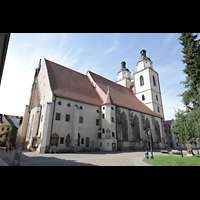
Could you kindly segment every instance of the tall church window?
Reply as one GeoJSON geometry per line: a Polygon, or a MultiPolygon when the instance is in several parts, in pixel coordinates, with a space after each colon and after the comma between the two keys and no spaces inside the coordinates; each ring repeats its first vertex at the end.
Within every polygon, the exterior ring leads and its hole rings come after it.
{"type": "Polygon", "coordinates": [[[146,120],[145,124],[147,129],[151,129],[150,122],[148,118],[146,118],[146,120]]]}
{"type": "Polygon", "coordinates": [[[143,94],[142,96],[142,101],[146,100],[145,99],[145,96],[143,94]]]}
{"type": "Polygon", "coordinates": [[[155,87],[156,85],[156,83],[154,75],[153,77],[153,83],[155,87]]]}
{"type": "Polygon", "coordinates": [[[133,120],[134,122],[134,132],[135,138],[137,141],[140,140],[140,131],[139,120],[137,116],[138,115],[135,115],[133,120]]]}
{"type": "Polygon", "coordinates": [[[128,140],[128,130],[127,117],[125,113],[126,112],[122,112],[120,115],[120,122],[122,135],[122,139],[126,141],[128,140]]]}
{"type": "Polygon", "coordinates": [[[156,135],[157,139],[157,142],[161,142],[160,128],[158,121],[156,121],[155,128],[156,135]]]}
{"type": "Polygon", "coordinates": [[[144,80],[143,76],[140,76],[140,86],[143,86],[144,84],[144,80]]]}
{"type": "Polygon", "coordinates": [[[159,113],[160,113],[159,105],[157,108],[159,113]]]}

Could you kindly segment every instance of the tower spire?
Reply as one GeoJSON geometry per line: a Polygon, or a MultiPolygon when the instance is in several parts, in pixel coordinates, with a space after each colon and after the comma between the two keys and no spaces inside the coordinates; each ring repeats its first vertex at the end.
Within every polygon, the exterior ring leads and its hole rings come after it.
{"type": "Polygon", "coordinates": [[[110,95],[109,86],[108,84],[108,89],[106,97],[104,102],[103,103],[104,105],[108,104],[112,104],[112,100],[110,95]]]}

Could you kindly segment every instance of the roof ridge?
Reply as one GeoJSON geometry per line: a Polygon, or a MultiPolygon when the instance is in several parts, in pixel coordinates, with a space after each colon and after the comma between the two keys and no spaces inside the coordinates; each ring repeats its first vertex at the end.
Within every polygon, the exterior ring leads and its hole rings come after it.
{"type": "MultiPolygon", "coordinates": [[[[126,89],[131,90],[131,89],[116,83],[116,82],[110,80],[99,75],[93,72],[89,71],[89,72],[94,74],[112,83],[116,84],[116,85],[126,89]]],[[[95,80],[95,82],[96,82],[96,81],[95,80]]]]}
{"type": "Polygon", "coordinates": [[[60,64],[54,62],[46,59],[44,58],[46,61],[50,62],[59,66],[59,67],[63,67],[64,68],[72,71],[80,74],[86,76],[85,74],[79,72],[67,67],[60,64]]]}

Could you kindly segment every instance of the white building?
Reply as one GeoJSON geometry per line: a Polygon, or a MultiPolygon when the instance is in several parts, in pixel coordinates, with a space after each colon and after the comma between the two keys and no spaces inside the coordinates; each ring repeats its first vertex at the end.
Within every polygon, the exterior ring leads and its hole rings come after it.
{"type": "Polygon", "coordinates": [[[30,101],[25,111],[24,120],[22,130],[26,130],[21,135],[22,139],[19,141],[24,141],[24,145],[27,149],[31,147],[40,152],[48,152],[52,148],[58,148],[67,151],[70,149],[74,151],[93,150],[112,151],[134,149],[149,149],[149,138],[147,134],[148,129],[152,131],[152,137],[153,147],[159,149],[163,149],[167,147],[163,121],[164,116],[159,81],[158,73],[153,70],[152,61],[146,57],[146,50],[141,50],[141,58],[137,64],[137,71],[131,80],[131,72],[127,69],[124,60],[121,64],[122,66],[118,74],[118,82],[115,83],[96,74],[90,71],[85,75],[45,59],[38,66],[36,70],[32,87],[30,101]]]}

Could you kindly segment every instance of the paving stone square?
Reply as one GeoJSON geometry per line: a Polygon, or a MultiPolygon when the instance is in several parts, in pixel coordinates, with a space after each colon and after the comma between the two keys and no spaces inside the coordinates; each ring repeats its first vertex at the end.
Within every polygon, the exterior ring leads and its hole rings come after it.
{"type": "MultiPolygon", "coordinates": [[[[144,157],[144,152],[142,151],[135,151],[125,152],[121,151],[113,152],[93,152],[75,153],[53,154],[41,154],[37,152],[32,152],[23,150],[22,153],[20,163],[21,166],[149,166],[142,161],[144,157]]],[[[14,151],[13,149],[11,153],[5,153],[5,152],[4,148],[0,148],[0,155],[1,159],[9,165],[12,166],[15,150],[14,151]]]]}

